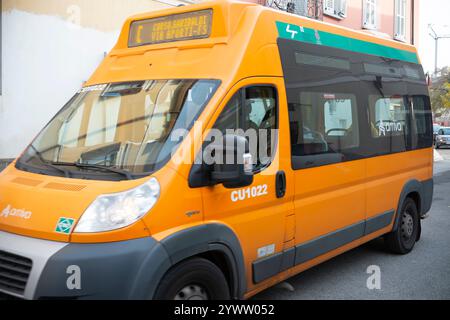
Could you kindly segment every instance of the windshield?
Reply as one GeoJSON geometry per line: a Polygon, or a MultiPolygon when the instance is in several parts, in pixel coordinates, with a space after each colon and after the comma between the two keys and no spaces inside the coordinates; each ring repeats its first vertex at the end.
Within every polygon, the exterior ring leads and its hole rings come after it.
{"type": "Polygon", "coordinates": [[[150,173],[158,169],[169,159],[174,148],[181,142],[179,138],[171,139],[171,133],[178,129],[190,130],[198,117],[217,89],[220,81],[212,80],[152,80],[134,82],[106,84],[82,88],[55,117],[39,135],[26,151],[19,161],[19,165],[27,166],[27,170],[35,168],[49,170],[48,174],[71,176],[82,173],[84,178],[89,170],[111,175],[123,173],[140,174],[150,173]],[[100,170],[106,167],[110,170],[100,170]]]}
{"type": "Polygon", "coordinates": [[[441,126],[437,125],[433,125],[433,129],[434,133],[438,133],[438,132],[441,128],[441,126]]]}

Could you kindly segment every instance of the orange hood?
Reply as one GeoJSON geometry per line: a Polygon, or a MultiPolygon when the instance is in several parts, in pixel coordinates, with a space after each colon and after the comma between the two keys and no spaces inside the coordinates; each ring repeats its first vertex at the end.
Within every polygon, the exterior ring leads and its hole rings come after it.
{"type": "MultiPolygon", "coordinates": [[[[69,243],[72,232],[81,216],[98,195],[104,193],[113,193],[122,191],[132,188],[137,185],[140,181],[106,182],[70,179],[34,174],[18,170],[12,165],[0,174],[0,230],[32,237],[69,243]]],[[[143,230],[145,226],[137,225],[143,230]]]]}

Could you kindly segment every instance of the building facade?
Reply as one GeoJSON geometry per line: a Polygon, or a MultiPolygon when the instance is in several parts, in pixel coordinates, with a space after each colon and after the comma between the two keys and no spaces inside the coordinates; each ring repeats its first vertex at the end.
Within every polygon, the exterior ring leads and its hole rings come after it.
{"type": "MultiPolygon", "coordinates": [[[[158,10],[174,6],[184,5],[202,0],[1,0],[1,58],[0,68],[2,74],[0,88],[0,159],[17,157],[20,153],[46,123],[83,84],[114,45],[124,20],[131,15],[142,12],[158,10]]],[[[417,45],[419,0],[246,0],[253,2],[351,28],[368,32],[417,45]]]]}
{"type": "Polygon", "coordinates": [[[357,30],[361,30],[378,36],[385,37],[399,41],[409,43],[417,46],[419,38],[419,0],[249,0],[266,6],[323,21],[357,30]]]}
{"type": "Polygon", "coordinates": [[[1,68],[2,74],[0,94],[0,159],[9,159],[17,157],[50,119],[71,97],[83,84],[114,45],[126,18],[134,14],[162,9],[188,3],[190,1],[164,0],[2,0],[1,15],[2,37],[1,68]]]}

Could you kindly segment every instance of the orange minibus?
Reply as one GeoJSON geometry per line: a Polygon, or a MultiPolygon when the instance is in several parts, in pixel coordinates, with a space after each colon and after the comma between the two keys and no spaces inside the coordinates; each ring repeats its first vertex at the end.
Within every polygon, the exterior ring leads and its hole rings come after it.
{"type": "Polygon", "coordinates": [[[420,238],[422,221],[430,212],[433,190],[433,132],[429,93],[416,49],[412,46],[253,4],[235,1],[213,1],[134,16],[126,21],[117,43],[85,85],[72,98],[43,129],[23,153],[0,174],[0,292],[22,299],[123,299],[193,300],[246,299],[303,271],[376,238],[383,237],[387,248],[397,254],[408,254],[420,238]]]}

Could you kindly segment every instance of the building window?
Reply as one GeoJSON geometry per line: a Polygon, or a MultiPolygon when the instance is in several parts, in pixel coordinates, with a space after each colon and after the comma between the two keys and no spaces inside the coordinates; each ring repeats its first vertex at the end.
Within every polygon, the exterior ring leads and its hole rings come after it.
{"type": "Polygon", "coordinates": [[[377,0],[363,0],[363,28],[373,30],[377,29],[377,0]]]}
{"type": "Polygon", "coordinates": [[[395,0],[395,25],[394,38],[397,40],[402,41],[406,41],[406,0],[395,0]]]}
{"type": "Polygon", "coordinates": [[[308,16],[308,0],[300,0],[296,1],[288,2],[287,7],[287,11],[293,13],[303,16],[308,16]]]}
{"type": "Polygon", "coordinates": [[[335,17],[341,19],[346,17],[347,13],[347,1],[345,0],[325,0],[324,3],[324,14],[335,17]]]}

